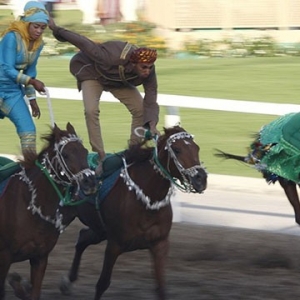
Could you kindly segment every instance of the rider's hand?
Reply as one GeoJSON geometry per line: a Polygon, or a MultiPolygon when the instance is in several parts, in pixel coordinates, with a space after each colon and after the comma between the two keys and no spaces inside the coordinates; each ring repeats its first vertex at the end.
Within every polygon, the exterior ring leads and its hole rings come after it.
{"type": "Polygon", "coordinates": [[[36,101],[36,99],[32,99],[31,101],[30,99],[30,104],[32,112],[32,116],[35,117],[37,117],[39,119],[41,115],[41,113],[38,105],[36,101]]]}
{"type": "Polygon", "coordinates": [[[53,19],[53,18],[50,17],[49,19],[48,26],[50,30],[52,30],[56,27],[57,27],[53,19]]]}
{"type": "Polygon", "coordinates": [[[34,86],[32,87],[36,88],[34,89],[40,93],[44,93],[46,92],[44,83],[36,79],[32,78],[31,78],[28,83],[32,85],[34,86]]]}
{"type": "Polygon", "coordinates": [[[157,130],[155,122],[151,121],[149,123],[149,128],[152,135],[153,136],[158,135],[156,136],[160,136],[160,132],[157,130]]]}

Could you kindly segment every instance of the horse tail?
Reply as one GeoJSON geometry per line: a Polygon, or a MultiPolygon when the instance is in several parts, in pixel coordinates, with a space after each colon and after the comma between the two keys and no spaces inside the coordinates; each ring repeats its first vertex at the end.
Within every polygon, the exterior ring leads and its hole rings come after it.
{"type": "Polygon", "coordinates": [[[241,156],[228,153],[222,151],[218,149],[215,149],[216,153],[214,153],[214,156],[221,158],[227,159],[231,159],[241,161],[245,163],[246,163],[245,159],[247,158],[245,156],[241,156]]]}

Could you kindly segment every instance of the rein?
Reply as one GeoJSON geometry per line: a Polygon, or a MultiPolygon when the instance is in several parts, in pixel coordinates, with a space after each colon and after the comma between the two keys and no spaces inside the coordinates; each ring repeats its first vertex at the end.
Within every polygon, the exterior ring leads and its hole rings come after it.
{"type": "Polygon", "coordinates": [[[87,201],[85,200],[87,199],[83,199],[79,201],[72,201],[70,190],[71,185],[70,184],[68,185],[64,197],[53,180],[51,175],[45,166],[43,166],[40,162],[36,160],[35,163],[37,165],[47,178],[56,192],[60,200],[60,206],[73,206],[81,204],[87,201]]]}

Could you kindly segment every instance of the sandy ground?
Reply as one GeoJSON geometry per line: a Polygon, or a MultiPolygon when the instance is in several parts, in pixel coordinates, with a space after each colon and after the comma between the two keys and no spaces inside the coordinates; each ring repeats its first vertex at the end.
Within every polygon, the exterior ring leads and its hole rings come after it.
{"type": "MultiPolygon", "coordinates": [[[[171,232],[171,247],[167,264],[166,275],[168,299],[188,300],[201,299],[248,300],[299,299],[300,295],[300,254],[300,242],[299,237],[258,231],[202,226],[180,223],[174,223],[171,232]]],[[[66,274],[71,263],[78,230],[83,226],[75,220],[61,236],[57,245],[51,254],[43,286],[42,300],[93,299],[95,285],[99,277],[105,244],[90,247],[86,251],[82,260],[80,276],[74,288],[72,296],[61,296],[58,286],[62,275],[66,274]]],[[[150,258],[148,251],[137,251],[120,256],[115,266],[111,286],[104,295],[103,299],[125,300],[140,299],[155,299],[150,258]]],[[[28,261],[12,265],[11,271],[17,271],[23,276],[28,278],[29,270],[28,261]]],[[[7,285],[7,300],[15,299],[9,285],[7,285]]]]}

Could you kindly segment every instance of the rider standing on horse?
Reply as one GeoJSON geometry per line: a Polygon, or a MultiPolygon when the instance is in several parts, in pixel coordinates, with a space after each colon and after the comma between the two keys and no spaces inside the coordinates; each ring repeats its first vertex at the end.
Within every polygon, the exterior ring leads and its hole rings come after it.
{"type": "Polygon", "coordinates": [[[32,116],[40,118],[40,110],[36,101],[36,91],[41,92],[45,92],[45,88],[44,83],[36,79],[37,74],[36,65],[44,44],[42,39],[42,35],[47,26],[49,19],[48,13],[42,3],[34,1],[28,1],[24,8],[24,14],[17,20],[11,23],[9,27],[3,32],[0,44],[0,118],[8,117],[12,121],[15,126],[20,139],[22,152],[24,156],[28,152],[36,152],[36,128],[31,116],[30,111],[24,97],[25,96],[29,101],[32,111],[32,116]]]}
{"type": "Polygon", "coordinates": [[[134,132],[135,128],[142,126],[148,127],[153,134],[159,134],[156,128],[159,116],[159,107],[157,103],[157,81],[154,63],[157,57],[156,50],[147,48],[141,48],[122,41],[111,41],[103,43],[96,43],[85,37],[76,33],[57,26],[51,18],[49,24],[49,28],[53,31],[53,35],[60,41],[67,41],[82,50],[73,57],[70,63],[70,70],[77,80],[78,89],[82,91],[86,122],[90,143],[93,151],[97,152],[101,161],[105,157],[105,153],[99,120],[99,101],[103,91],[108,91],[114,95],[119,101],[125,105],[132,116],[130,144],[134,144],[140,142],[140,137],[136,136],[134,132]],[[144,99],[136,87],[143,84],[145,94],[144,99]]]}

